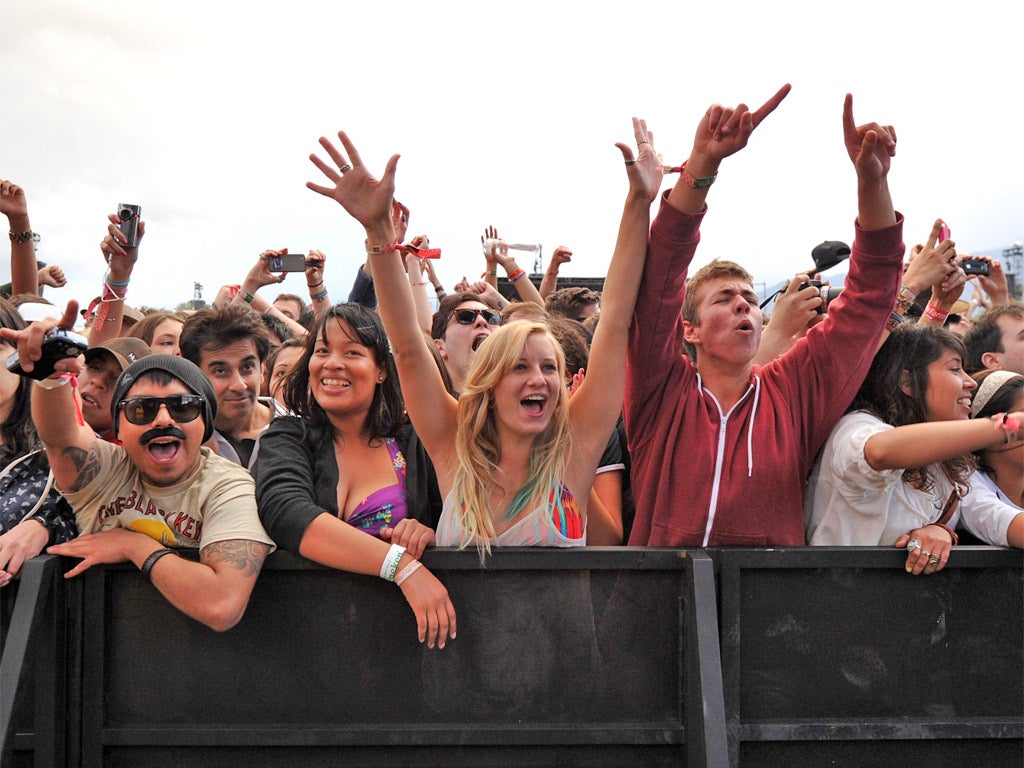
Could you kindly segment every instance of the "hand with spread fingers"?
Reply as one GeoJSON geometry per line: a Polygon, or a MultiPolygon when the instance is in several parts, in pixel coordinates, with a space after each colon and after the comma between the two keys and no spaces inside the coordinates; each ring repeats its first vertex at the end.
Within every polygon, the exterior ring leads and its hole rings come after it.
{"type": "Polygon", "coordinates": [[[319,142],[334,164],[329,164],[313,153],[310,157],[311,162],[319,168],[331,185],[325,185],[307,182],[308,188],[337,202],[354,218],[367,229],[379,229],[388,233],[390,241],[394,242],[395,233],[392,217],[395,177],[399,155],[395,154],[388,160],[381,178],[375,178],[364,165],[356,148],[345,132],[341,131],[337,135],[345,153],[337,149],[331,141],[322,136],[319,142]]]}
{"type": "Polygon", "coordinates": [[[694,141],[693,152],[720,161],[744,148],[753,132],[779,105],[791,90],[791,86],[786,84],[756,110],[751,112],[743,102],[733,108],[715,104],[708,109],[698,126],[694,141]]]}
{"type": "Polygon", "coordinates": [[[633,117],[634,134],[638,151],[635,159],[632,148],[627,144],[619,142],[615,144],[622,154],[630,186],[630,194],[651,203],[659,193],[664,177],[661,157],[656,152],[653,145],[654,139],[653,132],[649,131],[645,120],[633,117]]]}

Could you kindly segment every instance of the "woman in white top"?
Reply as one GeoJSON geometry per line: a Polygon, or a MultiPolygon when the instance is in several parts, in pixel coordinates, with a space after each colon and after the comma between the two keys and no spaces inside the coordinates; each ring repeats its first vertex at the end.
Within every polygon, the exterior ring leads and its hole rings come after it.
{"type": "Polygon", "coordinates": [[[974,463],[971,451],[1021,444],[1024,413],[1000,414],[992,419],[970,420],[971,394],[977,385],[962,368],[965,351],[961,340],[952,333],[933,326],[903,326],[892,333],[880,349],[849,411],[834,428],[812,473],[805,508],[808,542],[814,545],[889,545],[908,549],[906,570],[916,575],[935,573],[944,567],[957,537],[953,530],[961,516],[971,512],[960,500],[968,492],[974,463]]]}
{"type": "MultiPolygon", "coordinates": [[[[965,516],[964,525],[971,533],[989,543],[1024,548],[1024,442],[1018,441],[1007,445],[986,448],[975,453],[978,468],[971,480],[971,490],[964,502],[977,513],[965,516]],[[1010,518],[996,514],[991,510],[1008,505],[1017,513],[1010,518]]],[[[973,375],[979,387],[975,392],[972,404],[972,418],[988,419],[1002,412],[1024,411],[1024,376],[1008,370],[985,370],[973,375]]]]}
{"type": "MultiPolygon", "coordinates": [[[[391,209],[398,155],[391,157],[380,180],[371,177],[352,142],[343,132],[338,134],[344,154],[323,137],[320,142],[335,165],[310,156],[333,186],[308,185],[311,189],[336,200],[364,226],[380,311],[393,349],[408,414],[435,467],[444,505],[436,536],[437,546],[474,544],[484,551],[497,544],[573,546],[586,544],[587,502],[599,460],[614,429],[624,395],[627,334],[646,254],[650,206],[664,178],[643,121],[633,119],[639,157],[634,161],[632,148],[619,143],[630,185],[602,302],[602,320],[593,342],[589,375],[570,401],[564,383],[564,362],[560,348],[543,324],[518,323],[498,329],[480,342],[458,401],[447,392],[418,324],[391,217],[391,209]]],[[[445,322],[473,323],[476,318],[458,315],[486,311],[456,309],[445,322]]],[[[512,281],[528,277],[512,273],[512,281]]]]}

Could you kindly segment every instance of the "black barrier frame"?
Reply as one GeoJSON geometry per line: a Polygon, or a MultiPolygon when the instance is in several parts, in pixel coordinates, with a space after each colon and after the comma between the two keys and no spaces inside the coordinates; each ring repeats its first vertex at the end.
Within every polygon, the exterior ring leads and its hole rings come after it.
{"type": "MultiPolygon", "coordinates": [[[[129,751],[189,745],[236,748],[238,759],[229,764],[244,764],[249,749],[259,749],[261,764],[299,764],[305,751],[316,764],[365,765],[372,759],[393,764],[429,764],[431,750],[443,752],[446,765],[480,764],[532,765],[561,751],[558,761],[565,764],[621,765],[623,757],[644,749],[658,749],[664,763],[711,768],[725,768],[727,753],[713,564],[705,552],[664,549],[597,548],[577,549],[507,548],[494,551],[483,564],[475,551],[431,550],[422,561],[444,581],[455,573],[559,571],[615,572],[679,571],[672,610],[680,615],[674,630],[681,645],[677,696],[682,708],[669,722],[602,722],[589,726],[556,722],[544,727],[507,723],[413,724],[384,731],[358,723],[254,725],[211,723],[208,728],[192,723],[177,727],[111,724],[105,716],[107,604],[109,593],[108,577],[141,579],[129,565],[90,568],[83,578],[81,753],[81,766],[103,766],[108,749],[129,751]],[[588,750],[589,762],[573,755],[588,750]]],[[[380,589],[385,596],[396,593],[395,588],[376,579],[331,571],[290,553],[276,553],[267,559],[248,611],[253,613],[260,589],[284,571],[314,571],[353,584],[353,588],[380,589]]],[[[408,612],[404,600],[398,610],[408,612]]]]}
{"type": "MultiPolygon", "coordinates": [[[[742,620],[749,579],[757,579],[757,572],[782,571],[821,573],[854,569],[891,573],[894,621],[907,604],[900,599],[914,589],[951,588],[961,572],[981,569],[992,570],[994,587],[1009,585],[1008,593],[992,597],[1009,603],[1012,630],[1009,645],[1016,650],[1010,663],[1019,686],[1024,686],[1024,630],[1021,625],[1024,604],[1020,585],[1024,579],[1024,556],[1020,551],[986,546],[957,546],[942,573],[916,577],[905,573],[906,552],[889,548],[847,547],[812,547],[764,549],[719,549],[710,551],[719,573],[723,678],[730,761],[731,767],[786,764],[845,766],[896,764],[922,760],[931,767],[963,765],[968,756],[981,758],[983,749],[989,749],[999,756],[996,763],[1005,768],[1024,765],[1024,691],[1017,687],[1020,710],[1012,716],[954,716],[944,715],[866,719],[855,717],[749,718],[743,711],[741,685],[752,682],[743,662],[744,649],[765,641],[763,637],[746,637],[742,620]]],[[[906,691],[906,696],[927,697],[932,693],[927,690],[906,691]]],[[[880,632],[893,633],[892,623],[880,627],[880,632]]],[[[791,600],[791,595],[781,594],[779,601],[791,600]]],[[[780,634],[794,627],[779,627],[780,634]]],[[[820,597],[828,600],[827,589],[820,597]]],[[[813,698],[814,690],[804,692],[813,698]]],[[[808,610],[798,606],[792,611],[808,610]]]]}
{"type": "Polygon", "coordinates": [[[59,557],[44,555],[26,561],[22,567],[13,605],[0,659],[0,765],[10,765],[15,751],[32,753],[35,766],[57,766],[66,764],[67,752],[64,712],[67,706],[67,680],[63,666],[57,661],[67,659],[66,630],[66,597],[59,557]],[[33,692],[34,708],[33,731],[18,733],[18,717],[25,702],[24,691],[30,688],[33,692]]]}

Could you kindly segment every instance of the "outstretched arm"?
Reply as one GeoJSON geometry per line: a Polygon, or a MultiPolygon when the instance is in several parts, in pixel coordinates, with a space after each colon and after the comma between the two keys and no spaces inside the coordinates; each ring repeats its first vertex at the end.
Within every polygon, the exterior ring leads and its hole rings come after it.
{"type": "MultiPolygon", "coordinates": [[[[121,220],[117,214],[109,214],[108,219],[107,234],[101,242],[100,248],[107,265],[101,288],[101,302],[97,307],[95,317],[89,333],[90,346],[95,347],[110,339],[121,336],[125,301],[128,286],[138,255],[138,245],[129,248],[125,235],[120,228],[121,220]]],[[[145,233],[145,222],[140,220],[138,224],[138,243],[142,240],[145,233]]]]}
{"type": "Polygon", "coordinates": [[[622,142],[616,144],[624,160],[629,186],[615,246],[602,295],[602,315],[593,339],[587,377],[569,402],[574,438],[579,448],[574,448],[574,459],[592,473],[611,435],[622,408],[625,386],[625,374],[628,333],[646,257],[651,203],[658,194],[663,177],[658,158],[652,146],[653,137],[643,120],[634,117],[633,124],[638,153],[636,160],[631,148],[622,142]]]}
{"type": "Polygon", "coordinates": [[[716,176],[722,160],[745,147],[752,133],[769,114],[773,112],[791,90],[791,86],[787,83],[756,111],[750,112],[744,103],[731,108],[716,104],[710,107],[698,125],[691,154],[678,181],[668,197],[669,204],[681,211],[688,213],[698,213],[703,210],[710,184],[716,176]]]}
{"type": "Polygon", "coordinates": [[[413,299],[397,246],[397,237],[391,214],[398,155],[390,157],[381,179],[374,178],[366,168],[356,148],[344,132],[339,132],[338,137],[345,151],[345,156],[325,137],[319,141],[333,162],[334,167],[312,154],[310,159],[334,186],[306,183],[310,189],[335,200],[364,227],[381,315],[394,355],[408,412],[418,434],[441,476],[454,455],[453,438],[457,404],[447,391],[418,323],[413,299]]]}
{"type": "Polygon", "coordinates": [[[11,252],[12,295],[38,293],[38,279],[32,230],[29,219],[26,194],[21,187],[8,180],[0,179],[0,212],[8,218],[11,252]]]}
{"type": "Polygon", "coordinates": [[[882,229],[896,224],[896,216],[886,179],[896,148],[896,133],[891,125],[883,126],[873,122],[856,126],[853,115],[853,96],[847,93],[844,104],[843,123],[844,138],[848,153],[857,173],[858,183],[858,221],[862,229],[869,231],[882,229]]]}

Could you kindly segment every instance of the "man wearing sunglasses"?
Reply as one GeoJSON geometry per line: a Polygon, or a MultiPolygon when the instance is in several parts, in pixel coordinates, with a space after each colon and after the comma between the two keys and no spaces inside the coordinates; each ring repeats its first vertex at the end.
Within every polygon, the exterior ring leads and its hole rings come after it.
{"type": "MultiPolygon", "coordinates": [[[[91,428],[79,419],[74,386],[67,386],[70,376],[59,372],[33,386],[32,414],[55,476],[56,484],[75,511],[80,537],[47,552],[83,559],[65,575],[76,576],[95,564],[132,561],[177,609],[217,631],[226,631],[241,619],[262,563],[274,546],[257,518],[253,478],[241,467],[212,453],[201,444],[212,434],[217,402],[210,381],[193,363],[173,355],[150,355],[128,365],[115,384],[111,409],[118,446],[98,438],[91,428]],[[177,555],[183,549],[199,549],[199,561],[177,555]]],[[[40,354],[43,333],[57,323],[50,319],[37,327],[4,334],[18,349],[23,367],[30,371],[40,354]]],[[[70,357],[58,364],[58,371],[77,372],[78,361],[70,357]]],[[[73,321],[76,304],[72,301],[60,323],[64,328],[73,321]]]]}
{"type": "Polygon", "coordinates": [[[454,390],[460,392],[473,359],[479,346],[500,324],[500,312],[482,302],[477,294],[468,291],[444,297],[433,318],[431,335],[451,378],[454,390]]]}

